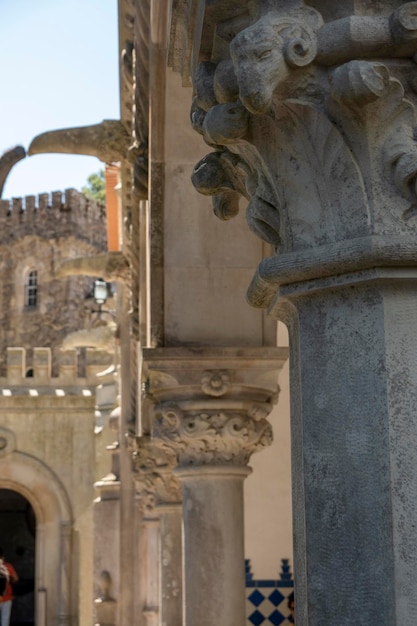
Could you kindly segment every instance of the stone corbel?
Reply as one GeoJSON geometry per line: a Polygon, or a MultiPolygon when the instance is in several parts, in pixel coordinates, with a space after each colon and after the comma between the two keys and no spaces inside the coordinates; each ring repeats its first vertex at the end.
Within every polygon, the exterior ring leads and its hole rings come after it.
{"type": "Polygon", "coordinates": [[[13,148],[4,152],[0,158],[0,199],[2,196],[3,190],[7,177],[14,165],[26,157],[26,153],[25,149],[21,146],[17,146],[13,148]]]}
{"type": "Polygon", "coordinates": [[[128,160],[128,150],[131,142],[130,133],[126,125],[121,120],[105,120],[102,122],[94,125],[56,130],[43,133],[35,137],[30,144],[28,152],[29,156],[46,153],[82,154],[96,157],[106,163],[121,162],[128,160]]]}
{"type": "Polygon", "coordinates": [[[113,353],[115,349],[115,340],[117,333],[117,324],[112,321],[107,321],[90,329],[84,329],[71,333],[64,338],[62,343],[61,350],[66,351],[75,349],[81,347],[89,347],[111,353],[113,353]]]}
{"type": "Polygon", "coordinates": [[[88,257],[81,257],[64,261],[59,266],[55,274],[57,278],[62,278],[66,276],[81,275],[98,277],[110,282],[117,281],[127,284],[130,277],[130,270],[128,261],[121,251],[111,251],[104,254],[95,255],[88,257]]]}

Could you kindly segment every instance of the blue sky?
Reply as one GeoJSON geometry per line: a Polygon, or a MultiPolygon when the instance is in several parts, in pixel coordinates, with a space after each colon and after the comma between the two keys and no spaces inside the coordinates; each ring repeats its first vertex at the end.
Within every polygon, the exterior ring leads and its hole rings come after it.
{"type": "MultiPolygon", "coordinates": [[[[118,76],[117,0],[0,0],[0,153],[19,143],[27,149],[33,137],[44,131],[67,127],[85,125],[119,117],[118,76]]],[[[89,174],[100,169],[103,165],[94,157],[62,155],[36,155],[25,159],[12,170],[3,193],[3,198],[17,197],[73,187],[79,189],[84,185],[89,174]]]]}

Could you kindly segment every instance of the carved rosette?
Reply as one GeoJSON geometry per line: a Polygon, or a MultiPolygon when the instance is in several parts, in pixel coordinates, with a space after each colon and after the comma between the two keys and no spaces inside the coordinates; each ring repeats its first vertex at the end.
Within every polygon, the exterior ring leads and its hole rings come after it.
{"type": "Polygon", "coordinates": [[[202,391],[209,396],[218,397],[222,396],[227,393],[230,386],[230,377],[227,371],[216,371],[211,370],[204,372],[202,377],[201,384],[202,391]]]}
{"type": "Polygon", "coordinates": [[[133,454],[133,470],[136,493],[139,502],[139,506],[144,514],[153,513],[157,505],[172,504],[176,504],[181,502],[181,487],[178,480],[172,471],[176,464],[176,458],[172,451],[164,448],[156,443],[151,441],[149,437],[136,437],[136,443],[135,450],[133,454]]]}
{"type": "Polygon", "coordinates": [[[272,428],[268,421],[262,417],[258,420],[246,413],[235,411],[225,411],[183,412],[177,405],[163,405],[158,407],[156,416],[153,423],[153,436],[163,443],[166,448],[173,450],[177,454],[180,466],[219,465],[230,465],[241,466],[247,464],[251,455],[272,443],[272,428]]]}

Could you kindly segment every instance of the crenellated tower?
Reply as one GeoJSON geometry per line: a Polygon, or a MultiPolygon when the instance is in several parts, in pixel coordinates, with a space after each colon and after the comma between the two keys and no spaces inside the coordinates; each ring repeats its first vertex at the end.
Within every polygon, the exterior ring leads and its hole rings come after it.
{"type": "Polygon", "coordinates": [[[106,252],[107,244],[105,208],[91,200],[75,189],[68,189],[64,192],[59,191],[9,200],[0,200],[0,251],[2,262],[0,269],[0,376],[4,375],[6,348],[20,346],[27,350],[27,371],[32,371],[32,349],[38,345],[51,347],[52,371],[56,374],[59,358],[59,349],[63,339],[68,333],[87,327],[91,321],[91,297],[94,278],[84,276],[68,276],[58,279],[56,272],[61,263],[66,260],[106,252]]]}

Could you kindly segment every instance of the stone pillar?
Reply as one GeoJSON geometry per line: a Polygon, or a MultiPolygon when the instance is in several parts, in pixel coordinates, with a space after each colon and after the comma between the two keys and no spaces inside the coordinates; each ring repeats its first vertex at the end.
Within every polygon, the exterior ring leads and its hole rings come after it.
{"type": "Polygon", "coordinates": [[[230,3],[227,11],[213,16],[216,35],[209,55],[207,37],[214,27],[201,7],[195,24],[174,10],[173,19],[179,33],[181,22],[193,44],[192,57],[215,58],[217,63],[200,63],[194,75],[193,125],[216,150],[204,158],[194,170],[193,183],[203,193],[212,195],[215,215],[225,220],[237,213],[239,193],[247,197],[247,220],[252,230],[274,247],[274,255],[263,260],[249,289],[249,301],[288,323],[290,334],[295,550],[295,601],[297,626],[400,625],[417,623],[417,472],[415,468],[417,378],[415,369],[417,285],[417,159],[415,53],[417,46],[416,3],[382,2],[260,2],[230,3]]]}
{"type": "Polygon", "coordinates": [[[243,524],[243,480],[251,472],[247,464],[252,453],[270,444],[272,437],[271,425],[265,419],[277,398],[277,383],[278,371],[285,361],[287,350],[267,349],[201,348],[197,350],[167,348],[143,351],[149,396],[155,401],[152,423],[152,437],[178,457],[178,466],[174,471],[182,483],[183,503],[185,595],[185,624],[205,626],[242,626],[246,619],[245,610],[244,533],[243,524]]]}
{"type": "Polygon", "coordinates": [[[142,513],[142,557],[145,565],[142,571],[144,586],[143,613],[149,626],[182,626],[182,530],[181,507],[181,489],[179,481],[173,474],[174,460],[173,454],[157,445],[146,436],[137,437],[133,459],[136,493],[142,513]]]}

